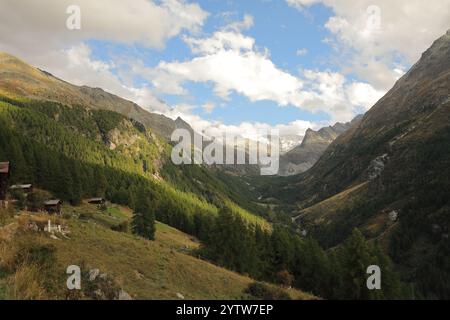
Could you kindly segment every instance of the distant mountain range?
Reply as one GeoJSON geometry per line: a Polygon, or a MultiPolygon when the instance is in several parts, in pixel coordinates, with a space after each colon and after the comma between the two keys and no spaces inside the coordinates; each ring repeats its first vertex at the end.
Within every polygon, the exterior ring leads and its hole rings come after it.
{"type": "Polygon", "coordinates": [[[309,170],[319,159],[329,145],[341,134],[348,130],[352,126],[358,123],[362,118],[362,114],[350,122],[346,123],[336,123],[335,125],[323,128],[317,131],[310,129],[307,130],[304,137],[299,145],[295,146],[287,152],[281,155],[280,160],[280,166],[279,175],[286,176],[295,175],[309,170]]]}
{"type": "Polygon", "coordinates": [[[280,154],[284,154],[290,151],[299,145],[300,145],[304,137],[304,135],[292,134],[290,135],[281,135],[280,138],[280,154]]]}

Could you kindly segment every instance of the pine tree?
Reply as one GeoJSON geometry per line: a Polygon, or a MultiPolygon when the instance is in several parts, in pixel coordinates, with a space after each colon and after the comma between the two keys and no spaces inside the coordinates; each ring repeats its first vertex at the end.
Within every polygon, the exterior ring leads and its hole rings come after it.
{"type": "Polygon", "coordinates": [[[150,240],[155,240],[155,212],[154,208],[151,203],[149,198],[144,191],[140,191],[133,218],[132,224],[133,232],[138,235],[150,240]]]}
{"type": "Polygon", "coordinates": [[[315,240],[309,238],[309,239],[299,241],[296,243],[295,260],[293,267],[295,279],[295,286],[309,292],[312,292],[324,298],[331,298],[333,293],[333,289],[336,284],[333,276],[336,271],[331,268],[330,259],[324,251],[315,240]]]}
{"type": "Polygon", "coordinates": [[[96,188],[95,195],[99,197],[104,197],[106,192],[107,186],[108,183],[105,175],[104,170],[100,169],[100,170],[95,171],[95,176],[96,188]]]}
{"type": "Polygon", "coordinates": [[[367,268],[372,265],[380,265],[373,246],[367,242],[362,234],[358,229],[354,229],[351,236],[345,241],[340,254],[340,261],[343,274],[342,275],[342,279],[341,298],[362,300],[377,299],[383,298],[383,294],[381,290],[369,290],[367,287],[367,279],[369,275],[367,273],[367,268]]]}

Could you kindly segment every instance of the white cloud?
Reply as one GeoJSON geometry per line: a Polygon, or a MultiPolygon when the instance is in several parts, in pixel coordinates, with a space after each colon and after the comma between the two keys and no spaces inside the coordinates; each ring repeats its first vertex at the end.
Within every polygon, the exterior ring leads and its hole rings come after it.
{"type": "Polygon", "coordinates": [[[243,19],[243,21],[239,21],[228,24],[225,28],[225,30],[229,30],[237,32],[239,32],[239,31],[251,28],[254,24],[254,20],[253,16],[246,14],[243,19]]]}
{"type": "Polygon", "coordinates": [[[290,5],[295,7],[299,9],[303,9],[304,8],[320,2],[322,0],[286,0],[286,2],[290,5]]]}
{"type": "Polygon", "coordinates": [[[327,39],[341,56],[340,61],[345,73],[354,73],[363,81],[368,82],[378,90],[389,90],[399,77],[399,73],[393,69],[400,69],[400,76],[413,63],[419,59],[421,53],[425,51],[432,43],[436,39],[445,33],[450,27],[450,0],[433,0],[432,2],[420,0],[362,0],[358,1],[348,0],[285,0],[288,4],[301,9],[321,2],[332,9],[334,14],[325,25],[334,36],[327,39]]]}
{"type": "Polygon", "coordinates": [[[210,102],[208,102],[204,104],[203,103],[202,107],[205,112],[210,114],[215,108],[216,107],[214,103],[210,102]]]}
{"type": "Polygon", "coordinates": [[[245,36],[241,33],[229,31],[220,31],[215,33],[212,37],[203,39],[199,39],[188,37],[184,37],[184,41],[188,44],[192,52],[196,54],[214,54],[223,51],[232,51],[241,52],[250,51],[254,48],[255,41],[253,38],[245,36]]]}
{"type": "Polygon", "coordinates": [[[367,110],[377,102],[385,93],[385,91],[377,91],[370,85],[366,83],[352,81],[348,81],[343,74],[329,71],[323,71],[303,70],[302,72],[305,78],[305,89],[302,94],[302,105],[307,106],[313,110],[318,110],[327,112],[331,117],[330,123],[341,121],[349,121],[362,109],[367,110]]]}
{"type": "Polygon", "coordinates": [[[183,82],[187,80],[197,82],[214,82],[214,91],[218,96],[227,99],[232,90],[249,98],[252,102],[264,100],[272,100],[283,106],[290,104],[295,104],[302,85],[301,81],[295,77],[279,69],[263,54],[253,51],[242,52],[231,50],[222,50],[213,54],[209,54],[184,62],[161,62],[157,67],[163,74],[169,74],[173,76],[173,80],[183,82]]]}
{"type": "Polygon", "coordinates": [[[183,0],[163,0],[157,3],[151,0],[134,0],[130,2],[119,0],[77,0],[75,4],[81,8],[81,30],[67,30],[66,25],[66,20],[69,16],[66,12],[67,7],[74,4],[73,0],[51,0],[29,1],[2,0],[0,14],[0,43],[16,49],[32,49],[35,53],[40,50],[45,51],[56,48],[63,48],[88,39],[98,39],[130,44],[138,43],[148,47],[162,48],[166,40],[179,34],[182,30],[199,31],[208,15],[198,4],[187,3],[183,0]]]}
{"type": "Polygon", "coordinates": [[[141,66],[135,69],[147,79],[161,92],[172,94],[186,94],[184,87],[185,82],[211,83],[215,94],[226,101],[232,92],[245,96],[252,102],[267,100],[273,101],[280,106],[292,105],[304,110],[315,112],[323,112],[329,114],[332,121],[347,121],[352,119],[361,108],[366,109],[372,106],[384,91],[374,89],[367,83],[348,81],[343,74],[339,73],[313,71],[309,70],[302,71],[299,76],[295,76],[277,67],[271,60],[267,50],[262,51],[257,49],[255,39],[226,27],[205,38],[184,37],[184,41],[190,46],[192,52],[197,56],[192,59],[185,61],[160,62],[156,68],[145,68],[141,66]],[[361,97],[362,89],[371,94],[366,97],[361,97]]]}
{"type": "Polygon", "coordinates": [[[247,15],[242,22],[233,23],[214,33],[211,37],[201,38],[185,37],[184,40],[198,57],[182,62],[177,61],[169,62],[162,61],[155,69],[145,71],[147,78],[158,88],[165,93],[178,94],[185,91],[181,89],[184,82],[188,81],[210,83],[214,84],[214,92],[223,99],[227,99],[230,93],[234,91],[247,97],[253,102],[264,100],[272,100],[283,106],[290,104],[296,105],[302,84],[298,78],[276,67],[265,51],[260,51],[255,48],[255,39],[241,34],[240,29],[250,27],[253,23],[253,19],[247,15]]]}
{"type": "Polygon", "coordinates": [[[300,48],[302,49],[299,49],[296,51],[296,55],[299,56],[303,56],[307,54],[308,52],[309,51],[305,48],[300,48]]]}
{"type": "Polygon", "coordinates": [[[369,107],[373,105],[377,101],[383,97],[385,93],[384,91],[379,91],[375,89],[367,83],[351,83],[346,89],[346,93],[351,104],[357,106],[361,106],[367,111],[369,107]]]}

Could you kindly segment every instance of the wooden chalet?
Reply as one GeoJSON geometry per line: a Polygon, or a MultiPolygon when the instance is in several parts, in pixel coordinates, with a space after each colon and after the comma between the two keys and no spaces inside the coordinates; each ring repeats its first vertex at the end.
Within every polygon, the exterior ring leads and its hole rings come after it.
{"type": "Polygon", "coordinates": [[[8,162],[0,162],[0,201],[4,201],[6,199],[6,195],[8,187],[8,182],[10,171],[10,163],[8,162]]]}
{"type": "Polygon", "coordinates": [[[86,201],[90,204],[100,205],[105,204],[106,200],[103,198],[100,197],[96,198],[92,198],[86,201]]]}
{"type": "Polygon", "coordinates": [[[60,215],[62,212],[62,201],[58,199],[53,199],[55,200],[50,200],[45,202],[45,209],[48,213],[52,214],[56,214],[60,215]]]}
{"type": "Polygon", "coordinates": [[[17,185],[12,185],[10,188],[10,190],[19,190],[27,194],[32,193],[33,193],[33,185],[31,184],[21,184],[17,185]]]}

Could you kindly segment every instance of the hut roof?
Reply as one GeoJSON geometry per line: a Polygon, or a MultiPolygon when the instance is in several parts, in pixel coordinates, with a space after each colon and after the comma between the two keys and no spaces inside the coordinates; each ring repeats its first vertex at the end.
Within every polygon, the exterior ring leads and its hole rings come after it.
{"type": "Polygon", "coordinates": [[[98,197],[96,198],[92,198],[87,201],[89,202],[93,202],[104,201],[104,198],[98,197]]]}
{"type": "Polygon", "coordinates": [[[57,199],[53,200],[50,200],[46,202],[45,201],[45,205],[50,205],[48,206],[55,205],[61,204],[61,200],[57,199]]]}
{"type": "Polygon", "coordinates": [[[11,189],[27,189],[32,187],[32,184],[20,184],[18,185],[13,185],[12,184],[11,189]]]}

